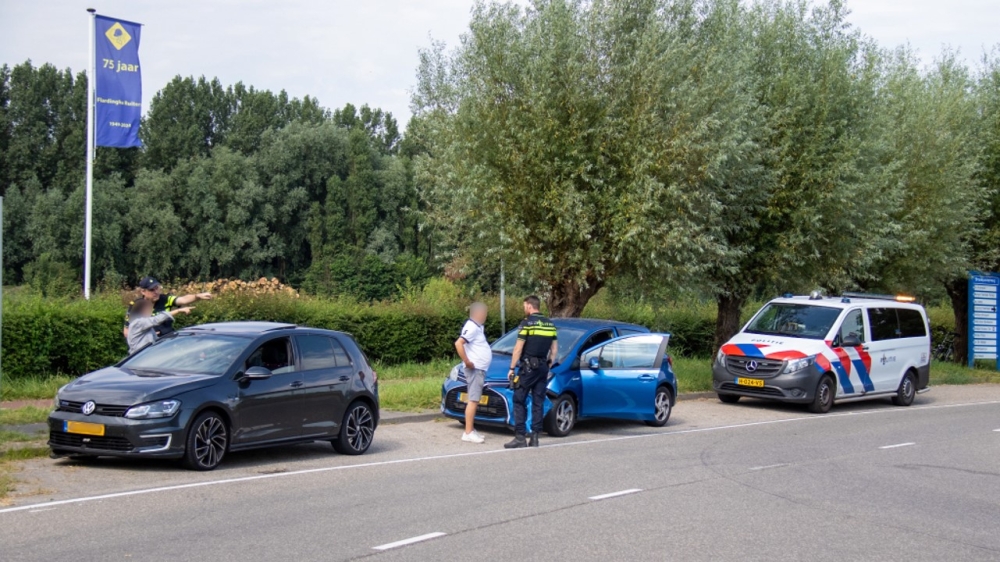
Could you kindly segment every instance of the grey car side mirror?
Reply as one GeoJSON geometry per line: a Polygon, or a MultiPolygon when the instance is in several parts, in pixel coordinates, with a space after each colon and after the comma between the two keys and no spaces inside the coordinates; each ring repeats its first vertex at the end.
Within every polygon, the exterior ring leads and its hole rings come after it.
{"type": "Polygon", "coordinates": [[[589,361],[588,366],[590,370],[595,370],[595,371],[600,369],[600,362],[599,358],[595,357],[593,357],[589,359],[589,361]]]}
{"type": "Polygon", "coordinates": [[[273,373],[267,368],[260,366],[256,366],[246,369],[242,378],[245,380],[262,380],[270,378],[273,373]]]}

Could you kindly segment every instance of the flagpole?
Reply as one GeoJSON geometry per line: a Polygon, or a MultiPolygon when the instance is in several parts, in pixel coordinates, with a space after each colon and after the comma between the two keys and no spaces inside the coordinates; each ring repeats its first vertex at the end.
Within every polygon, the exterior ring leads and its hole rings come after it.
{"type": "Polygon", "coordinates": [[[89,27],[90,61],[87,84],[88,89],[87,118],[88,125],[87,136],[86,163],[85,241],[84,272],[84,298],[90,300],[91,276],[91,243],[92,221],[92,198],[95,133],[94,113],[95,105],[96,70],[95,40],[96,26],[96,10],[88,7],[87,11],[91,17],[89,27]]]}

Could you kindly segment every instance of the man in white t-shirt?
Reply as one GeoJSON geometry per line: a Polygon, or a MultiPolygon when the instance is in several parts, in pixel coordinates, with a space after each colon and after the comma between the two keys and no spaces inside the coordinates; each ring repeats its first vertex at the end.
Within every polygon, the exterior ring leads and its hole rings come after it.
{"type": "Polygon", "coordinates": [[[485,378],[485,373],[489,368],[492,358],[492,352],[485,335],[483,326],[487,318],[488,308],[483,302],[475,302],[470,307],[470,317],[463,326],[460,337],[455,341],[455,347],[464,365],[464,371],[467,384],[467,403],[465,411],[465,431],[462,437],[462,441],[483,444],[485,440],[474,428],[474,419],[478,405],[482,395],[485,378]]]}

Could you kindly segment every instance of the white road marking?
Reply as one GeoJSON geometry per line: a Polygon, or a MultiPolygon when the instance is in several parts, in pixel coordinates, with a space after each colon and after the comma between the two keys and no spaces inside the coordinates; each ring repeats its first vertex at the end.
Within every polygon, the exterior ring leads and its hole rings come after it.
{"type": "Polygon", "coordinates": [[[994,429],[996,430],[992,430],[995,432],[1000,432],[1000,429],[994,429]]]}
{"type": "Polygon", "coordinates": [[[55,510],[56,508],[54,507],[50,507],[52,508],[45,508],[37,509],[29,511],[29,513],[37,513],[41,512],[55,510]]]}
{"type": "Polygon", "coordinates": [[[883,446],[879,447],[879,449],[890,449],[909,446],[915,445],[915,443],[913,442],[906,442],[908,443],[903,443],[891,445],[883,446]]]}
{"type": "MultiPolygon", "coordinates": [[[[123,497],[210,486],[345,470],[367,468],[495,454],[521,454],[531,448],[520,449],[495,449],[362,463],[256,475],[134,490],[130,491],[52,501],[0,509],[0,514],[37,509],[43,507],[65,505],[123,497]]],[[[821,416],[807,416],[719,426],[611,437],[543,445],[542,449],[596,444],[630,440],[718,431],[804,421],[834,420],[840,417],[855,415],[902,414],[927,409],[940,409],[1000,404],[1000,400],[969,403],[921,406],[828,414],[821,416]]]]}
{"type": "Polygon", "coordinates": [[[643,491],[640,489],[630,489],[589,497],[588,499],[596,501],[616,497],[637,493],[643,491]]]}
{"type": "Polygon", "coordinates": [[[434,532],[418,536],[373,547],[374,550],[383,551],[400,547],[440,537],[447,534],[443,532],[434,532]]]}
{"type": "Polygon", "coordinates": [[[760,466],[749,468],[749,470],[754,471],[764,470],[773,468],[777,468],[781,467],[788,466],[788,463],[782,463],[778,464],[760,466]]]}

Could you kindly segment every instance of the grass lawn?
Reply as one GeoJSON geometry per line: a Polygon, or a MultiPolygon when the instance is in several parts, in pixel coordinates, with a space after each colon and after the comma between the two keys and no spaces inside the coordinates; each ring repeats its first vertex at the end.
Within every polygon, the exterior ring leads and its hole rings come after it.
{"type": "Polygon", "coordinates": [[[4,409],[0,410],[0,426],[9,425],[24,425],[36,423],[41,423],[46,421],[52,408],[42,408],[34,406],[26,406],[15,409],[4,409]]]}
{"type": "Polygon", "coordinates": [[[72,381],[74,377],[66,375],[23,377],[14,379],[4,378],[0,383],[0,401],[6,401],[53,398],[60,387],[72,381]]]}

